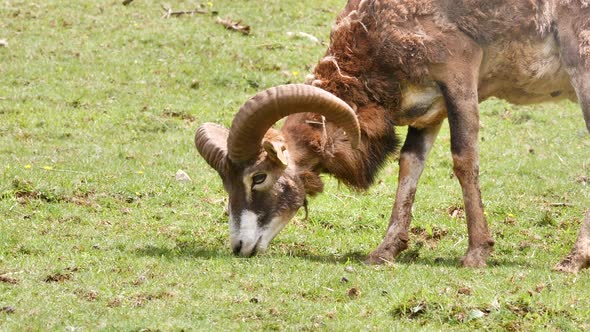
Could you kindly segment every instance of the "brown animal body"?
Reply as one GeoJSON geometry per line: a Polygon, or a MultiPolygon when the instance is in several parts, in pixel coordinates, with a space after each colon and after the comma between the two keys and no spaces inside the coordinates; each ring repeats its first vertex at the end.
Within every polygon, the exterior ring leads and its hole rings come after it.
{"type": "MultiPolygon", "coordinates": [[[[371,185],[377,172],[388,156],[397,150],[398,142],[394,132],[394,126],[409,126],[408,133],[400,153],[398,186],[389,226],[383,241],[368,257],[370,264],[390,261],[407,247],[412,205],[418,181],[426,159],[444,119],[449,121],[454,172],[462,187],[469,237],[467,253],[461,261],[464,266],[485,266],[485,261],[494,244],[485,220],[479,185],[478,142],[479,116],[477,103],[493,96],[521,104],[569,99],[580,104],[587,127],[590,132],[590,0],[350,0],[333,27],[329,48],[304,85],[279,86],[260,93],[240,108],[229,131],[212,124],[204,124],[197,132],[196,145],[208,163],[218,171],[230,196],[230,237],[235,254],[249,256],[265,249],[270,241],[304,203],[305,197],[323,191],[319,173],[329,173],[350,186],[363,189],[371,185]],[[269,128],[282,116],[288,116],[280,132],[269,128]]],[[[573,251],[557,268],[566,271],[576,271],[590,265],[590,223],[587,217],[573,251]]]]}

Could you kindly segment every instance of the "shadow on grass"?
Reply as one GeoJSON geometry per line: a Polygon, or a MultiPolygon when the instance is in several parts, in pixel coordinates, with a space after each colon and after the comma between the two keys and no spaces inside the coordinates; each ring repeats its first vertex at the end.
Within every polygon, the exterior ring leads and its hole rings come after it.
{"type": "Polygon", "coordinates": [[[170,259],[175,258],[198,258],[207,259],[225,256],[229,255],[226,251],[219,249],[213,249],[200,246],[197,242],[192,242],[188,243],[185,243],[181,246],[170,247],[149,245],[133,250],[137,256],[143,256],[162,257],[170,259]]]}
{"type": "MultiPolygon", "coordinates": [[[[408,250],[400,254],[394,261],[396,264],[411,265],[416,264],[430,266],[439,266],[453,268],[463,268],[460,264],[460,258],[462,255],[443,257],[437,257],[433,259],[432,257],[421,257],[418,250],[408,250]]],[[[323,255],[315,253],[311,253],[305,250],[297,249],[298,250],[289,251],[286,255],[291,257],[295,257],[316,262],[324,263],[341,264],[349,262],[364,262],[368,255],[368,252],[361,252],[357,251],[345,253],[341,255],[323,255]]],[[[524,258],[489,258],[487,261],[488,268],[499,267],[513,267],[534,268],[539,267],[524,258]]]]}
{"type": "MultiPolygon", "coordinates": [[[[432,266],[455,267],[462,268],[460,261],[461,255],[454,255],[443,257],[437,257],[433,259],[432,257],[420,257],[418,250],[409,250],[411,251],[404,252],[396,259],[396,263],[399,263],[409,265],[415,264],[432,266]]],[[[524,258],[511,258],[487,258],[487,268],[500,267],[515,267],[534,268],[537,266],[524,258]]]]}
{"type": "Polygon", "coordinates": [[[303,259],[314,262],[336,264],[344,264],[348,262],[362,262],[366,258],[366,254],[358,251],[341,254],[328,254],[324,255],[298,249],[298,250],[289,251],[286,256],[298,258],[303,259]]]}
{"type": "MultiPolygon", "coordinates": [[[[225,257],[233,257],[227,248],[223,247],[211,248],[193,241],[194,242],[184,242],[180,245],[171,247],[148,245],[134,250],[135,254],[141,256],[164,257],[169,259],[176,258],[196,258],[205,259],[225,257]]],[[[280,253],[276,252],[270,255],[262,255],[268,257],[292,257],[320,263],[337,264],[343,264],[351,262],[357,263],[364,262],[368,254],[367,252],[354,251],[342,254],[318,254],[302,248],[291,248],[280,253]]],[[[460,268],[460,255],[444,257],[421,257],[419,250],[408,250],[400,254],[395,261],[396,264],[411,265],[439,266],[453,268],[460,268]]],[[[491,258],[487,260],[488,268],[499,267],[514,267],[535,268],[538,266],[523,258],[491,258]]]]}
{"type": "MultiPolygon", "coordinates": [[[[133,250],[136,255],[141,256],[146,256],[170,258],[198,258],[205,259],[227,257],[232,257],[236,259],[247,259],[233,256],[228,248],[224,246],[220,246],[216,248],[208,247],[193,241],[191,242],[182,242],[182,244],[172,247],[151,245],[147,245],[133,250]]],[[[260,255],[263,257],[275,258],[284,257],[291,257],[303,259],[315,262],[335,264],[343,264],[347,262],[356,262],[364,260],[366,253],[358,252],[352,252],[341,255],[336,255],[330,254],[324,255],[313,253],[304,249],[298,248],[285,250],[281,253],[276,251],[273,253],[260,255]]]]}

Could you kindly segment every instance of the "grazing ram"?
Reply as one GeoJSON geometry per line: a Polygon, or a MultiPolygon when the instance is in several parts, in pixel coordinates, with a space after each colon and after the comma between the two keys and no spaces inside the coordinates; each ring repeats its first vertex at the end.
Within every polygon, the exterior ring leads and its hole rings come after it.
{"type": "MultiPolygon", "coordinates": [[[[394,126],[409,126],[408,133],[400,153],[398,187],[389,225],[384,240],[366,259],[370,264],[390,261],[408,246],[408,232],[416,187],[426,159],[444,119],[449,118],[453,170],[462,188],[468,231],[468,249],[461,262],[464,266],[477,267],[486,265],[486,259],[494,244],[485,219],[479,185],[478,144],[479,117],[478,102],[494,96],[519,104],[569,99],[581,105],[586,125],[590,131],[590,0],[350,0],[334,25],[328,51],[315,67],[306,84],[297,84],[274,87],[259,93],[245,103],[237,113],[229,130],[211,123],[203,124],[196,132],[195,143],[200,153],[219,174],[229,195],[230,242],[235,255],[250,256],[266,249],[269,243],[306,201],[306,196],[321,193],[323,186],[319,173],[329,173],[348,185],[360,189],[367,188],[388,156],[396,151],[398,144],[394,126]],[[270,127],[282,117],[288,117],[280,131],[270,127]]],[[[576,271],[590,265],[590,222],[587,218],[572,253],[556,267],[566,271],[576,271]]]]}

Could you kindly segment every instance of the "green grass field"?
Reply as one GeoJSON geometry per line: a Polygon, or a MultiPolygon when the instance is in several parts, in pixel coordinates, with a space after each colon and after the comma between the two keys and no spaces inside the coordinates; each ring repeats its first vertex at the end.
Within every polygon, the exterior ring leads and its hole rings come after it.
{"type": "Polygon", "coordinates": [[[326,192],[310,201],[310,218],[304,221],[302,211],[273,242],[267,254],[249,259],[234,258],[229,248],[225,195],[219,177],[199,156],[193,144],[193,134],[200,123],[210,121],[228,125],[241,103],[259,90],[278,84],[302,82],[329,42],[330,26],[346,1],[215,0],[210,2],[166,1],[172,11],[191,10],[200,5],[200,14],[166,17],[159,2],[137,0],[124,7],[120,1],[5,1],[0,6],[0,65],[0,331],[67,330],[175,331],[180,330],[459,330],[562,331],[590,329],[590,270],[573,276],[550,271],[570,250],[585,209],[590,206],[590,140],[577,105],[567,103],[517,107],[495,99],[481,105],[481,184],[487,216],[497,244],[486,269],[463,269],[457,264],[468,244],[459,183],[452,175],[448,126],[444,127],[426,166],[417,194],[410,248],[393,265],[364,266],[361,259],[380,243],[387,224],[397,181],[397,165],[393,159],[380,174],[377,183],[366,193],[353,192],[326,175],[326,192]],[[250,36],[227,29],[215,21],[219,17],[251,26],[250,36]],[[193,178],[191,182],[177,182],[173,176],[181,168],[193,178]],[[287,32],[304,32],[320,38],[321,44],[287,32]]]}

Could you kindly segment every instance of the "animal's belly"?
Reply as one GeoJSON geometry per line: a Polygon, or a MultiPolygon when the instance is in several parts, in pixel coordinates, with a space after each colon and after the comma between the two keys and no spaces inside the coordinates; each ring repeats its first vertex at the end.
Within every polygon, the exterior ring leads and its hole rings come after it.
{"type": "MultiPolygon", "coordinates": [[[[558,47],[553,36],[551,35],[542,40],[501,41],[487,46],[484,50],[484,56],[480,70],[478,92],[479,100],[482,101],[493,96],[504,99],[515,104],[527,104],[566,99],[577,101],[575,92],[570,82],[569,76],[561,61],[558,47]]],[[[396,125],[408,125],[418,128],[424,128],[438,123],[446,118],[447,112],[443,96],[438,86],[432,81],[421,86],[407,85],[402,89],[401,108],[395,115],[396,125]]]]}
{"type": "Polygon", "coordinates": [[[540,40],[501,41],[488,46],[484,50],[484,57],[480,70],[479,95],[480,101],[492,96],[501,98],[516,104],[525,104],[566,99],[576,101],[576,94],[571,85],[569,76],[561,61],[558,46],[553,35],[550,35],[544,39],[540,40]]]}

